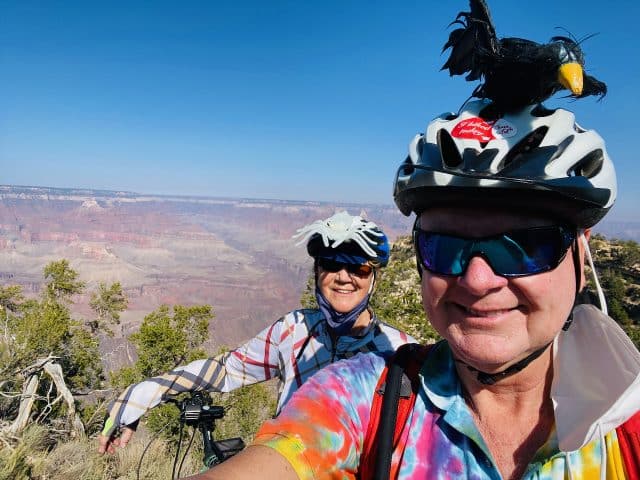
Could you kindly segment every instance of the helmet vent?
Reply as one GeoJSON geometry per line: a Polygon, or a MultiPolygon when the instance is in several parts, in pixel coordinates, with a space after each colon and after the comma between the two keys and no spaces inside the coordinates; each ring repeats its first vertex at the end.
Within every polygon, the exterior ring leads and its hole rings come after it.
{"type": "Polygon", "coordinates": [[[415,170],[414,164],[410,156],[407,156],[407,157],[401,166],[400,170],[397,175],[408,176],[412,175],[415,170]]]}
{"type": "Polygon", "coordinates": [[[574,130],[578,133],[584,133],[587,131],[581,127],[581,126],[576,123],[575,122],[573,126],[574,130]]]}
{"type": "Polygon", "coordinates": [[[555,152],[551,158],[549,159],[549,163],[558,158],[562,155],[568,146],[572,143],[575,138],[575,136],[574,135],[570,135],[557,145],[556,151],[555,152]]]}
{"type": "Polygon", "coordinates": [[[598,174],[602,168],[604,160],[603,149],[596,149],[586,155],[577,163],[573,169],[568,172],[568,176],[580,176],[588,178],[592,178],[598,174]]]}
{"type": "Polygon", "coordinates": [[[442,161],[443,167],[451,169],[458,168],[462,163],[462,158],[453,139],[447,130],[443,129],[439,129],[437,136],[437,139],[442,161]]]}
{"type": "Polygon", "coordinates": [[[530,133],[516,144],[508,153],[505,157],[502,164],[499,169],[505,168],[514,162],[518,163],[528,154],[533,150],[539,147],[540,144],[544,138],[548,130],[548,126],[541,126],[530,133]]]}

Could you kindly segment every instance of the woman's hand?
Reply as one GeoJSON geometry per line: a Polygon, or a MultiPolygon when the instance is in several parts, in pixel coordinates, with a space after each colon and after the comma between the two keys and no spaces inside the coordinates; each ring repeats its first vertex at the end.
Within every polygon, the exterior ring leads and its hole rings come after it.
{"type": "Polygon", "coordinates": [[[124,448],[129,442],[135,432],[134,429],[127,427],[123,427],[119,435],[117,436],[107,436],[100,434],[98,438],[98,453],[103,454],[105,453],[114,454],[116,450],[116,447],[124,448]]]}

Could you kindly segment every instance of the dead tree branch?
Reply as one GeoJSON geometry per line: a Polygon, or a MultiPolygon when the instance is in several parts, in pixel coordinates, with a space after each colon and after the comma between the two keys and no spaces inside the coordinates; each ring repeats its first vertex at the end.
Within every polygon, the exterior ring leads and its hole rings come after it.
{"type": "Polygon", "coordinates": [[[39,422],[47,416],[55,405],[61,401],[66,403],[68,412],[67,416],[71,427],[72,436],[85,435],[84,427],[76,410],[73,396],[66,384],[61,366],[55,361],[58,357],[50,355],[46,358],[40,359],[20,372],[26,377],[21,397],[18,415],[14,421],[4,429],[5,433],[12,435],[20,433],[28,425],[36,399],[44,399],[36,394],[42,375],[46,374],[50,377],[53,383],[49,385],[49,389],[45,398],[46,405],[35,422],[39,422]],[[52,401],[52,393],[54,385],[57,392],[56,396],[52,401]]]}

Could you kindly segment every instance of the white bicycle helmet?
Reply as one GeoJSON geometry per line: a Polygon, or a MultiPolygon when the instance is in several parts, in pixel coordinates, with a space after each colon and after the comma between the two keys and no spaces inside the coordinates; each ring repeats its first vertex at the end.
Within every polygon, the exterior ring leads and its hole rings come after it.
{"type": "Polygon", "coordinates": [[[396,204],[403,214],[419,213],[428,208],[440,205],[468,205],[480,200],[486,205],[505,205],[537,211],[546,210],[577,227],[586,228],[593,226],[604,216],[614,203],[617,191],[615,170],[605,148],[603,139],[593,130],[584,130],[576,123],[573,113],[562,109],[550,110],[541,105],[532,105],[516,113],[506,114],[499,118],[491,118],[490,101],[474,100],[465,104],[459,114],[447,113],[436,118],[428,126],[426,133],[417,135],[410,144],[408,156],[397,171],[394,188],[394,197],[396,204]]]}

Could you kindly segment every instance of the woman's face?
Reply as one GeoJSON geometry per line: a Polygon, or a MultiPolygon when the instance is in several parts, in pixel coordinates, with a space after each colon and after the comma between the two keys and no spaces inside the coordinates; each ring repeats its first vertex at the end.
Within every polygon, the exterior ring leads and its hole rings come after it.
{"type": "MultiPolygon", "coordinates": [[[[462,275],[458,277],[438,275],[424,269],[422,279],[423,306],[432,325],[448,342],[455,356],[478,369],[489,373],[502,370],[552,341],[564,324],[572,308],[576,291],[576,281],[571,251],[555,269],[535,275],[509,278],[495,274],[487,260],[479,256],[473,257],[462,275]]],[[[469,237],[484,237],[515,229],[552,225],[555,223],[542,217],[523,216],[515,213],[451,208],[436,208],[421,214],[420,229],[469,237]]]]}
{"type": "Polygon", "coordinates": [[[340,313],[346,313],[354,309],[366,296],[369,291],[374,276],[372,272],[365,276],[351,274],[344,268],[336,272],[329,272],[318,265],[318,286],[321,292],[334,309],[340,313]]]}

